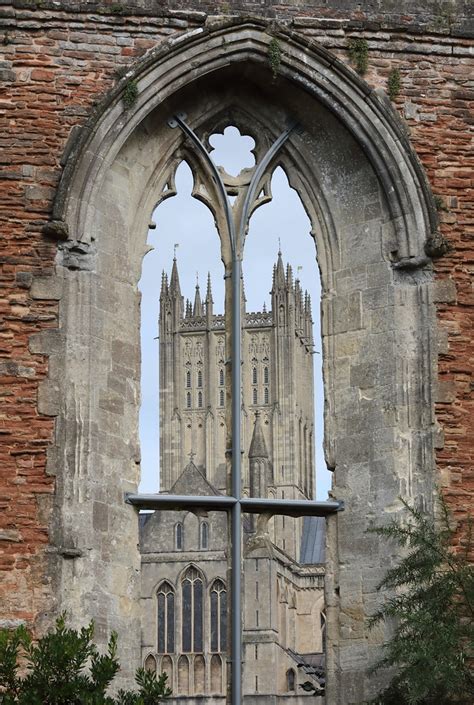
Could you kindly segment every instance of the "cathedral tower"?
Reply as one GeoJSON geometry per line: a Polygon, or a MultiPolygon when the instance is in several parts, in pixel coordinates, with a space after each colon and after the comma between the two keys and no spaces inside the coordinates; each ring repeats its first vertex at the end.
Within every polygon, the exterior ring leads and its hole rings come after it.
{"type": "MultiPolygon", "coordinates": [[[[243,491],[247,494],[292,499],[315,498],[314,440],[313,341],[310,297],[301,287],[299,280],[294,281],[291,265],[285,267],[279,251],[273,270],[270,311],[247,312],[243,295],[242,375],[243,491]],[[259,449],[265,448],[266,458],[256,458],[251,437],[258,438],[259,449]],[[258,418],[255,437],[254,422],[256,413],[258,418]]],[[[160,302],[160,490],[168,492],[182,472],[190,453],[194,454],[196,466],[207,480],[220,491],[225,491],[225,316],[214,313],[211,278],[208,274],[206,295],[204,301],[197,283],[193,302],[182,297],[177,262],[174,258],[170,278],[163,274],[160,302]]],[[[277,517],[275,530],[281,547],[293,557],[298,552],[301,521],[277,517]]]]}

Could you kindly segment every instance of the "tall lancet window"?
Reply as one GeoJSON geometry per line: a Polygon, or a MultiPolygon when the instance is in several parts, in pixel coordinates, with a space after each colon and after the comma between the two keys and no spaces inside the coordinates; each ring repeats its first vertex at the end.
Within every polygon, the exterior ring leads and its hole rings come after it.
{"type": "Polygon", "coordinates": [[[212,585],[210,595],[210,615],[211,637],[211,652],[222,652],[226,650],[227,616],[227,594],[226,587],[222,580],[216,579],[212,585]]]}
{"type": "Polygon", "coordinates": [[[197,385],[200,389],[203,385],[203,380],[202,371],[200,370],[198,370],[197,375],[197,385]]]}
{"type": "Polygon", "coordinates": [[[203,582],[198,572],[194,567],[190,567],[186,572],[182,582],[182,652],[190,652],[199,653],[203,651],[203,582]]]}
{"type": "Polygon", "coordinates": [[[175,597],[173,588],[168,582],[164,582],[159,588],[157,592],[158,631],[157,648],[158,653],[173,653],[175,649],[175,597]]]}
{"type": "Polygon", "coordinates": [[[175,544],[176,550],[182,550],[183,548],[183,525],[182,523],[178,523],[175,527],[175,544]]]}
{"type": "Polygon", "coordinates": [[[209,526],[208,522],[204,521],[200,525],[200,548],[204,550],[208,550],[209,540],[209,526]]]}

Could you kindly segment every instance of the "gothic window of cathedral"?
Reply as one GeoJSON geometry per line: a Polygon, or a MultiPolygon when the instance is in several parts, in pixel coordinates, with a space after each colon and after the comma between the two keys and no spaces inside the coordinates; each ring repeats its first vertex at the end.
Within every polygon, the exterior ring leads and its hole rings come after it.
{"type": "Polygon", "coordinates": [[[175,601],[174,590],[168,582],[164,582],[160,587],[157,592],[158,629],[157,650],[160,653],[173,653],[175,649],[175,601]]]}
{"type": "Polygon", "coordinates": [[[219,395],[219,404],[222,408],[224,405],[224,391],[222,390],[220,390],[219,395]]]}
{"type": "Polygon", "coordinates": [[[287,683],[287,691],[290,692],[294,692],[295,690],[295,672],[292,668],[287,671],[286,677],[287,683]]]}
{"type": "Polygon", "coordinates": [[[208,549],[209,541],[209,526],[207,522],[202,522],[200,525],[200,547],[203,551],[204,550],[208,549]]]}
{"type": "Polygon", "coordinates": [[[187,408],[191,408],[191,396],[190,392],[187,392],[186,397],[186,404],[187,408]]]}
{"type": "Polygon", "coordinates": [[[265,366],[264,369],[264,384],[269,384],[269,370],[268,366],[265,366]]]}
{"type": "Polygon", "coordinates": [[[220,386],[224,386],[224,372],[223,368],[220,368],[219,373],[219,384],[220,386]]]}
{"type": "Polygon", "coordinates": [[[255,386],[257,384],[257,380],[258,378],[257,373],[257,369],[254,365],[252,372],[252,382],[255,386]]]}
{"type": "Polygon", "coordinates": [[[200,388],[203,386],[202,374],[202,370],[198,370],[197,375],[197,387],[200,388]]]}
{"type": "Polygon", "coordinates": [[[258,393],[256,388],[254,386],[253,391],[253,403],[255,406],[258,402],[258,393]]]}
{"type": "Polygon", "coordinates": [[[264,403],[267,404],[269,403],[269,391],[268,387],[265,387],[264,392],[264,403]]]}
{"type": "Polygon", "coordinates": [[[186,388],[191,388],[191,374],[190,370],[187,370],[186,375],[186,388]]]}
{"type": "Polygon", "coordinates": [[[182,651],[188,653],[201,653],[203,650],[203,582],[198,572],[194,567],[190,567],[186,572],[182,582],[182,651]]]}
{"type": "Polygon", "coordinates": [[[203,397],[202,392],[198,392],[198,408],[202,408],[203,404],[203,397]]]}
{"type": "Polygon", "coordinates": [[[181,523],[177,523],[175,527],[175,542],[176,550],[183,550],[183,526],[181,523]]]}
{"type": "Polygon", "coordinates": [[[225,652],[226,648],[227,619],[227,594],[226,587],[222,580],[218,579],[212,584],[210,596],[210,615],[211,637],[211,652],[225,652]]]}

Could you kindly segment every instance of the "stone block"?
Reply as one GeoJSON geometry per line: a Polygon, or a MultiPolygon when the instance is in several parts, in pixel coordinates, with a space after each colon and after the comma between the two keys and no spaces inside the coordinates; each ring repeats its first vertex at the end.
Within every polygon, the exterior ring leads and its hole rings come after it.
{"type": "Polygon", "coordinates": [[[34,277],[31,287],[31,295],[33,299],[54,300],[58,300],[61,298],[63,289],[63,279],[60,277],[50,276],[52,277],[34,277]]]}
{"type": "Polygon", "coordinates": [[[334,324],[333,332],[339,333],[356,330],[362,328],[362,316],[361,293],[357,292],[337,297],[333,302],[334,324]]]}
{"type": "Polygon", "coordinates": [[[438,279],[433,282],[433,301],[436,303],[455,303],[457,296],[456,282],[452,279],[438,279]]]}

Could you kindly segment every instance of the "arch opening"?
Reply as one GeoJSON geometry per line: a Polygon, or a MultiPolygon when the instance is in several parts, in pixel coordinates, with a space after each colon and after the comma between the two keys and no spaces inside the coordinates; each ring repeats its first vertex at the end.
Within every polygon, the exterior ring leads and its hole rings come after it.
{"type": "MultiPolygon", "coordinates": [[[[185,38],[165,55],[154,56],[138,70],[139,98],[134,109],[126,116],[116,95],[105,112],[99,129],[93,131],[54,214],[68,222],[73,239],[89,244],[94,269],[70,270],[67,265],[67,242],[57,258],[66,279],[61,311],[65,344],[59,369],[69,388],[62,388],[58,438],[75,438],[75,454],[67,454],[59,473],[62,498],[61,532],[72,535],[72,516],[78,517],[74,529],[90,543],[88,575],[83,575],[80,592],[73,590],[76,578],[65,572],[62,606],[78,615],[95,615],[94,565],[109,575],[118,564],[130,575],[122,615],[111,609],[118,632],[135,632],[133,663],[137,663],[139,609],[133,604],[138,592],[137,530],[132,510],[120,504],[122,491],[133,489],[138,475],[137,408],[139,355],[137,283],[145,250],[148,219],[159,193],[162,201],[172,195],[174,167],[185,158],[192,168],[196,161],[179,134],[167,128],[166,119],[175,109],[182,108],[201,137],[217,129],[219,120],[238,124],[250,136],[257,128],[273,138],[290,114],[302,125],[279,162],[304,203],[317,243],[322,277],[324,370],[327,393],[325,451],[328,465],[336,471],[335,493],[346,500],[351,511],[329,525],[330,558],[326,589],[333,599],[327,614],[327,637],[332,656],[328,662],[329,680],[337,670],[341,677],[330,697],[335,703],[355,672],[344,654],[345,637],[337,619],[354,582],[371,592],[362,568],[368,553],[376,555],[362,538],[371,517],[371,507],[390,507],[393,516],[398,511],[397,496],[430,498],[432,475],[421,473],[415,457],[432,458],[432,406],[430,384],[420,383],[432,374],[431,305],[425,290],[430,273],[406,275],[391,268],[392,259],[423,257],[423,244],[432,231],[430,198],[415,160],[391,115],[370,91],[363,95],[359,84],[332,57],[328,67],[324,50],[308,47],[283,33],[284,58],[279,96],[271,95],[265,61],[269,38],[261,27],[250,24],[217,29],[212,38],[226,36],[229,50],[223,58],[207,36],[185,38]],[[120,550],[112,546],[105,557],[99,537],[91,534],[92,521],[83,499],[89,494],[97,501],[114,507],[114,521],[120,521],[120,550]],[[192,71],[181,72],[175,61],[186,46],[192,71]],[[350,545],[355,526],[361,545],[350,545]],[[72,353],[79,349],[89,351],[82,358],[72,353]],[[197,94],[207,96],[205,101],[194,101],[197,94]]],[[[229,263],[229,244],[214,212],[221,238],[220,244],[223,263],[229,263]]],[[[199,198],[208,204],[214,185],[208,181],[198,184],[199,198]]],[[[103,591],[96,604],[106,605],[118,597],[103,591]]],[[[380,645],[374,644],[364,663],[373,660],[380,645]]],[[[180,663],[186,672],[189,692],[189,660],[180,663]]],[[[382,566],[371,566],[372,583],[382,566]]]]}

